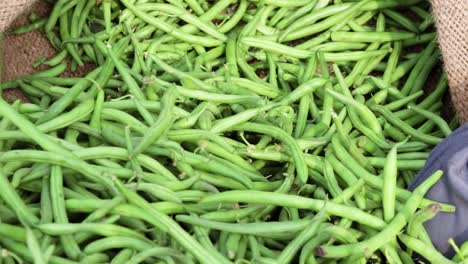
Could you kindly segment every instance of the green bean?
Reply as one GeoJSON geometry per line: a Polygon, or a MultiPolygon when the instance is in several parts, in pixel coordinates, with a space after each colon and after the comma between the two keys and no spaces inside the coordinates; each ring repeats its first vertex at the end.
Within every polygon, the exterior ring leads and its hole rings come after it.
{"type": "Polygon", "coordinates": [[[249,104],[254,104],[258,102],[259,97],[255,95],[233,95],[229,94],[211,93],[199,90],[195,90],[187,89],[180,87],[175,88],[180,95],[187,97],[211,102],[216,103],[221,103],[234,104],[238,103],[249,104]]]}
{"type": "Polygon", "coordinates": [[[313,221],[310,226],[306,228],[290,243],[283,250],[276,260],[279,263],[290,263],[292,260],[295,254],[299,251],[299,247],[306,243],[306,241],[311,239],[317,232],[321,223],[322,223],[324,219],[322,212],[315,216],[313,221]]]}
{"type": "Polygon", "coordinates": [[[93,181],[97,181],[101,182],[111,190],[113,189],[108,184],[109,179],[102,175],[101,172],[97,171],[91,166],[87,163],[79,159],[76,156],[56,154],[57,153],[42,151],[31,151],[33,150],[25,151],[16,150],[14,151],[10,151],[4,154],[0,157],[3,161],[7,161],[12,159],[36,161],[37,162],[45,162],[72,168],[76,170],[81,171],[84,175],[88,177],[93,181]]]}
{"type": "Polygon", "coordinates": [[[65,70],[67,66],[67,65],[63,63],[61,64],[57,64],[59,65],[50,68],[46,70],[41,71],[28,76],[28,78],[45,77],[54,77],[59,75],[63,73],[65,70]]]}
{"type": "Polygon", "coordinates": [[[280,36],[280,42],[287,41],[298,39],[307,36],[315,34],[328,29],[328,33],[339,30],[345,25],[358,13],[360,8],[371,1],[360,1],[362,2],[352,4],[352,5],[345,9],[345,11],[335,15],[331,16],[324,20],[302,28],[292,32],[287,31],[280,36]]]}
{"type": "Polygon", "coordinates": [[[234,222],[245,217],[246,217],[254,212],[261,210],[264,207],[260,206],[249,206],[249,207],[224,211],[218,211],[206,213],[200,216],[203,218],[209,220],[223,222],[234,222]]]}
{"type": "Polygon", "coordinates": [[[410,31],[415,33],[419,33],[419,29],[418,28],[411,20],[395,11],[391,10],[383,10],[383,13],[394,20],[402,26],[410,31]]]}
{"type": "Polygon", "coordinates": [[[79,1],[75,7],[71,15],[70,26],[71,24],[70,31],[70,38],[77,38],[81,32],[79,32],[79,26],[80,28],[79,22],[81,17],[79,16],[83,15],[87,15],[84,13],[86,12],[85,7],[87,5],[88,1],[79,1]]]}
{"type": "Polygon", "coordinates": [[[427,243],[429,241],[428,245],[432,246],[432,242],[430,242],[430,237],[427,241],[426,237],[422,237],[422,232],[420,231],[424,230],[423,223],[431,219],[437,215],[441,207],[437,204],[432,204],[434,205],[430,205],[415,213],[415,215],[409,220],[408,227],[407,231],[408,235],[417,238],[419,235],[419,238],[427,243]]]}
{"type": "MultiPolygon", "coordinates": [[[[92,212],[98,209],[102,206],[105,206],[107,201],[103,201],[96,199],[84,199],[80,197],[82,199],[70,199],[66,200],[66,207],[73,212],[92,212]]],[[[158,202],[151,205],[161,212],[168,214],[181,213],[186,211],[183,206],[172,203],[166,202],[158,202]]],[[[111,209],[110,213],[132,216],[131,214],[128,214],[128,211],[136,208],[127,204],[122,204],[118,205],[111,209]]]]}
{"type": "Polygon", "coordinates": [[[134,157],[140,153],[146,148],[157,140],[167,128],[170,123],[171,123],[173,119],[172,112],[173,114],[172,108],[175,103],[175,101],[177,94],[176,90],[173,88],[168,90],[162,100],[163,109],[157,121],[149,128],[147,133],[144,136],[140,142],[130,154],[130,157],[134,157]]]}
{"type": "Polygon", "coordinates": [[[230,161],[232,163],[241,166],[246,169],[252,171],[256,171],[249,162],[245,161],[241,156],[234,154],[236,153],[231,153],[221,145],[204,140],[200,140],[199,144],[203,150],[209,153],[213,154],[222,158],[230,161]]]}
{"type": "MultiPolygon", "coordinates": [[[[310,1],[303,0],[289,1],[281,0],[277,1],[271,0],[266,0],[265,3],[267,5],[272,5],[280,7],[289,7],[287,8],[294,7],[298,7],[306,5],[310,1]]],[[[259,0],[256,0],[253,2],[257,2],[259,0]]]]}
{"type": "Polygon", "coordinates": [[[352,99],[342,95],[332,90],[327,90],[327,93],[329,93],[336,98],[344,103],[345,103],[351,106],[358,111],[360,115],[366,122],[373,131],[373,132],[377,134],[381,133],[382,130],[376,119],[375,115],[365,106],[361,104],[355,100],[352,99]]]}
{"type": "MultiPolygon", "coordinates": [[[[381,189],[383,185],[383,181],[380,179],[367,172],[352,159],[344,148],[338,148],[341,145],[337,144],[333,146],[337,148],[335,152],[335,153],[346,166],[354,170],[359,173],[359,176],[363,178],[366,182],[374,188],[381,189]]],[[[396,193],[398,199],[402,199],[406,200],[409,197],[410,193],[398,187],[396,193]]],[[[432,203],[424,199],[422,205],[426,206],[432,203]]],[[[454,210],[449,208],[452,206],[445,207],[448,205],[442,205],[448,210],[454,210]]],[[[400,145],[400,149],[404,149],[404,145],[400,145]]],[[[381,160],[384,162],[386,160],[381,160]]]]}
{"type": "Polygon", "coordinates": [[[421,91],[430,73],[436,64],[439,60],[440,56],[440,52],[437,50],[429,57],[424,66],[421,70],[418,77],[414,82],[411,88],[411,93],[418,92],[416,91],[421,91]]]}
{"type": "Polygon", "coordinates": [[[122,78],[128,86],[128,88],[131,92],[136,98],[141,100],[145,100],[145,97],[138,85],[131,75],[130,76],[129,70],[126,65],[123,64],[118,58],[114,52],[111,47],[107,46],[107,53],[108,55],[112,60],[116,68],[119,72],[122,77],[122,78]]]}
{"type": "Polygon", "coordinates": [[[383,176],[384,180],[383,183],[382,196],[382,200],[384,220],[387,222],[391,222],[395,215],[395,193],[397,177],[398,170],[397,163],[397,151],[398,143],[392,147],[386,158],[387,160],[383,170],[383,176]]]}
{"type": "MultiPolygon", "coordinates": [[[[422,223],[439,211],[454,212],[453,206],[424,199],[423,195],[440,176],[439,171],[413,193],[405,189],[424,165],[432,147],[458,126],[456,119],[448,124],[438,116],[443,104],[441,99],[448,86],[448,77],[443,73],[433,92],[423,97],[423,89],[440,56],[433,33],[427,28],[433,24],[427,4],[420,0],[311,1],[173,0],[154,3],[146,0],[97,1],[93,0],[58,0],[47,20],[32,16],[26,31],[42,25],[50,42],[57,50],[57,56],[35,62],[53,68],[1,84],[3,89],[20,88],[28,99],[17,98],[15,90],[4,91],[11,105],[0,98],[0,139],[3,187],[1,208],[0,241],[9,255],[4,261],[47,262],[65,264],[75,262],[150,263],[291,263],[362,263],[375,259],[382,262],[411,263],[413,250],[427,255],[436,251],[422,223]],[[70,70],[80,74],[79,62],[93,64],[94,70],[81,77],[59,77],[67,67],[65,60],[70,55],[70,70]],[[399,11],[406,8],[422,19],[417,24],[399,11]]],[[[456,261],[464,259],[461,250],[456,261]]]]}
{"type": "Polygon", "coordinates": [[[385,123],[384,128],[384,133],[390,137],[397,141],[403,141],[406,137],[406,135],[398,129],[388,123],[385,123]]]}
{"type": "Polygon", "coordinates": [[[202,46],[210,47],[217,46],[222,43],[222,41],[215,39],[197,36],[181,32],[180,30],[165,22],[149,15],[132,4],[127,0],[121,1],[133,14],[149,24],[165,32],[175,38],[191,43],[202,46]]]}
{"type": "Polygon", "coordinates": [[[213,157],[213,158],[210,157],[208,158],[196,155],[188,152],[184,152],[183,157],[179,162],[185,161],[189,163],[198,168],[211,172],[216,173],[232,179],[241,183],[248,188],[252,188],[253,184],[250,178],[257,179],[258,175],[244,170],[234,169],[234,167],[224,162],[220,162],[220,160],[213,157]]]}
{"type": "Polygon", "coordinates": [[[212,229],[216,229],[232,233],[241,234],[250,234],[265,237],[275,237],[280,238],[285,236],[285,235],[297,232],[305,228],[312,223],[310,220],[304,220],[281,222],[267,222],[245,223],[227,223],[217,222],[193,216],[179,215],[175,217],[177,220],[182,222],[201,226],[212,229]]]}
{"type": "Polygon", "coordinates": [[[13,210],[20,220],[29,225],[33,226],[39,222],[39,219],[33,214],[28,206],[24,202],[11,184],[3,173],[0,173],[0,182],[4,189],[0,194],[0,196],[5,203],[13,210]]]}
{"type": "Polygon", "coordinates": [[[176,250],[170,248],[160,247],[153,247],[155,248],[148,249],[137,254],[130,259],[129,259],[127,263],[139,263],[150,257],[162,258],[164,259],[166,255],[167,256],[176,257],[180,259],[184,259],[184,257],[181,253],[176,250]]]}
{"type": "MultiPolygon", "coordinates": [[[[301,197],[299,196],[283,194],[278,193],[273,197],[266,192],[246,190],[244,191],[229,191],[213,195],[203,198],[201,202],[205,203],[222,202],[231,202],[235,201],[240,202],[245,202],[265,204],[273,204],[278,206],[282,206],[319,211],[323,208],[324,201],[301,197]]],[[[329,214],[346,217],[353,220],[378,229],[382,229],[385,225],[382,220],[367,214],[353,207],[349,207],[329,202],[328,201],[324,211],[329,214]]]]}
{"type": "Polygon", "coordinates": [[[332,32],[331,37],[332,41],[336,41],[359,42],[383,42],[396,41],[408,39],[411,39],[415,37],[415,33],[395,32],[339,32],[332,32]]]}
{"type": "MultiPolygon", "coordinates": [[[[432,33],[426,33],[422,34],[415,38],[411,39],[407,39],[403,41],[403,46],[406,47],[414,46],[419,44],[431,42],[436,36],[435,32],[430,32],[432,33]]],[[[426,26],[423,24],[424,22],[419,25],[423,27],[426,26]]]]}
{"type": "Polygon", "coordinates": [[[324,169],[323,173],[327,183],[327,186],[329,191],[333,197],[337,197],[341,192],[342,194],[342,190],[338,183],[334,174],[333,168],[330,163],[326,160],[324,160],[324,169]]]}
{"type": "MultiPolygon", "coordinates": [[[[420,103],[417,105],[421,108],[428,108],[432,105],[433,106],[436,101],[436,96],[439,97],[446,90],[447,86],[447,80],[445,76],[443,76],[439,81],[437,86],[435,90],[427,97],[420,103]]],[[[406,119],[412,116],[413,111],[409,109],[404,109],[394,114],[399,118],[402,119],[406,119]]]]}
{"type": "Polygon", "coordinates": [[[338,134],[341,140],[345,146],[345,148],[349,149],[350,154],[365,168],[371,173],[375,173],[375,171],[373,167],[368,163],[362,154],[359,150],[354,144],[351,140],[348,135],[349,131],[346,131],[338,117],[334,116],[333,118],[335,126],[336,126],[338,134]]]}
{"type": "Polygon", "coordinates": [[[430,258],[432,262],[433,261],[439,263],[454,263],[448,259],[436,250],[432,249],[431,247],[427,247],[424,243],[419,240],[403,234],[398,235],[398,236],[400,240],[401,241],[408,247],[422,255],[422,256],[426,258],[430,258]]]}
{"type": "Polygon", "coordinates": [[[399,119],[392,113],[384,107],[375,105],[372,108],[379,113],[388,121],[409,135],[425,143],[434,145],[439,143],[442,139],[435,137],[431,135],[422,134],[399,119]]]}
{"type": "Polygon", "coordinates": [[[408,95],[412,90],[413,92],[413,86],[415,82],[419,77],[423,68],[425,67],[426,63],[433,53],[436,44],[433,40],[425,49],[421,54],[417,61],[416,66],[412,69],[411,73],[402,89],[401,90],[403,94],[408,95]]]}
{"type": "Polygon", "coordinates": [[[103,253],[94,253],[96,254],[91,254],[84,257],[82,259],[80,263],[95,263],[106,262],[109,260],[109,256],[103,253]]]}
{"type": "MultiPolygon", "coordinates": [[[[52,210],[55,222],[58,223],[68,223],[68,219],[66,211],[63,190],[63,176],[62,171],[60,166],[55,165],[51,167],[50,188],[50,194],[52,202],[52,210]]],[[[82,253],[76,242],[71,236],[64,235],[60,237],[65,252],[70,258],[75,259],[82,253]]]]}
{"type": "Polygon", "coordinates": [[[112,236],[114,237],[109,237],[96,240],[90,243],[83,249],[86,254],[92,254],[101,252],[106,250],[118,248],[129,248],[141,251],[149,249],[154,246],[152,243],[144,242],[138,239],[122,236],[112,236]]]}
{"type": "Polygon", "coordinates": [[[128,248],[124,248],[126,249],[123,249],[116,254],[110,263],[113,264],[122,264],[127,263],[128,259],[129,261],[130,259],[134,253],[132,249],[128,248]]]}
{"type": "Polygon", "coordinates": [[[93,110],[94,104],[94,100],[87,100],[72,110],[44,123],[43,123],[37,127],[40,131],[47,133],[67,126],[80,120],[87,117],[93,110]]]}
{"type": "Polygon", "coordinates": [[[298,87],[293,91],[280,100],[280,104],[283,105],[290,105],[296,101],[306,94],[309,94],[322,87],[327,83],[327,80],[323,79],[315,78],[303,84],[298,87]]]}
{"type": "MultiPolygon", "coordinates": [[[[14,255],[14,251],[22,257],[31,262],[34,261],[33,256],[29,250],[23,243],[19,243],[11,240],[7,238],[0,238],[0,242],[1,241],[3,245],[7,246],[8,250],[12,252],[8,252],[9,255],[14,255]]],[[[49,263],[54,264],[77,264],[77,262],[69,260],[59,257],[55,256],[51,256],[49,259],[49,263]]],[[[16,258],[17,261],[20,258],[16,258]]],[[[11,263],[15,263],[14,261],[11,263]]]]}
{"type": "Polygon", "coordinates": [[[110,33],[112,25],[111,22],[111,11],[112,13],[111,6],[111,1],[107,0],[106,0],[102,2],[102,6],[104,19],[105,29],[108,34],[110,33]]]}
{"type": "MultiPolygon", "coordinates": [[[[221,259],[217,256],[210,255],[205,249],[180,227],[177,223],[167,216],[155,210],[142,198],[139,195],[128,190],[116,179],[114,181],[119,189],[129,201],[137,206],[143,210],[146,210],[148,214],[152,216],[158,224],[156,226],[161,227],[173,237],[177,241],[195,256],[197,257],[200,262],[205,263],[219,263],[218,261],[223,263],[228,261],[221,259]]],[[[85,250],[86,253],[86,247],[85,250]]]]}
{"type": "MultiPolygon", "coordinates": [[[[440,97],[445,91],[447,87],[447,77],[444,73],[439,80],[435,89],[432,93],[425,98],[422,102],[418,104],[418,107],[423,108],[427,108],[436,102],[436,98],[440,98],[440,97]]],[[[403,118],[401,117],[399,114],[398,117],[403,118]]],[[[403,117],[404,118],[407,118],[407,116],[403,117]]]]}
{"type": "Polygon", "coordinates": [[[117,206],[122,203],[123,199],[121,196],[117,196],[117,197],[111,200],[103,206],[96,210],[85,218],[82,222],[93,222],[102,218],[117,206]]]}
{"type": "Polygon", "coordinates": [[[275,98],[280,95],[280,91],[268,85],[260,83],[256,83],[247,79],[234,77],[230,77],[230,81],[234,84],[252,91],[260,95],[267,96],[274,99],[275,98]]]}
{"type": "Polygon", "coordinates": [[[277,28],[282,29],[283,29],[288,26],[294,21],[297,19],[313,10],[316,6],[317,4],[317,0],[313,0],[315,1],[311,1],[307,4],[298,9],[292,14],[280,20],[276,25],[277,28]]]}
{"type": "Polygon", "coordinates": [[[25,228],[14,225],[7,224],[5,223],[1,223],[0,226],[0,233],[3,237],[7,237],[12,240],[20,242],[25,243],[27,239],[27,231],[25,228]]]}
{"type": "Polygon", "coordinates": [[[76,5],[77,5],[80,0],[74,0],[70,1],[65,5],[61,9],[59,14],[62,15],[63,15],[76,5]]]}
{"type": "Polygon", "coordinates": [[[47,22],[47,19],[43,18],[44,19],[39,19],[35,21],[34,21],[30,24],[29,24],[22,26],[19,27],[14,30],[13,33],[18,34],[22,34],[33,31],[39,29],[43,28],[47,22]]]}
{"type": "Polygon", "coordinates": [[[347,3],[343,4],[337,4],[318,9],[313,11],[308,14],[297,20],[288,27],[283,34],[286,35],[301,27],[304,27],[310,25],[319,20],[323,18],[331,16],[338,13],[346,10],[350,8],[352,5],[351,3],[347,3]]]}
{"type": "Polygon", "coordinates": [[[185,1],[190,8],[198,15],[202,15],[205,11],[204,10],[197,1],[191,0],[185,0],[185,1]]]}
{"type": "Polygon", "coordinates": [[[356,184],[352,185],[346,189],[333,199],[334,202],[339,203],[348,203],[348,200],[354,195],[356,198],[356,203],[360,203],[359,199],[363,199],[362,195],[361,197],[358,192],[362,189],[365,183],[366,182],[362,179],[361,179],[356,182],[356,184]]]}
{"type": "Polygon", "coordinates": [[[341,163],[332,152],[327,152],[327,157],[326,157],[328,161],[333,168],[347,185],[349,186],[353,186],[358,180],[354,173],[341,163]]]}
{"type": "Polygon", "coordinates": [[[142,191],[152,195],[152,196],[156,197],[161,200],[169,201],[177,203],[182,203],[182,201],[178,196],[177,198],[177,194],[166,188],[155,184],[142,183],[138,183],[135,187],[136,190],[142,191]]]}
{"type": "Polygon", "coordinates": [[[58,47],[60,46],[60,41],[58,37],[56,35],[53,30],[60,16],[60,13],[63,6],[68,2],[64,0],[61,1],[58,1],[54,6],[50,14],[44,29],[48,38],[51,42],[53,46],[57,48],[58,47]]]}
{"type": "Polygon", "coordinates": [[[367,44],[363,43],[353,42],[329,42],[331,43],[326,43],[318,45],[312,48],[312,50],[316,50],[329,51],[329,52],[334,51],[358,50],[359,50],[363,49],[367,47],[367,44]]]}
{"type": "Polygon", "coordinates": [[[10,81],[1,82],[1,84],[0,82],[2,89],[8,89],[17,87],[18,83],[18,80],[12,80],[10,81]]]}
{"type": "Polygon", "coordinates": [[[409,7],[409,9],[421,18],[426,18],[424,17],[430,16],[430,12],[429,12],[418,6],[413,6],[409,7]]]}
{"type": "Polygon", "coordinates": [[[251,123],[244,123],[231,128],[235,130],[252,131],[259,133],[267,134],[271,136],[283,140],[287,144],[290,149],[293,160],[294,159],[297,172],[299,178],[305,183],[308,177],[304,159],[299,147],[295,141],[288,135],[284,133],[284,131],[275,127],[266,125],[251,123]]]}
{"type": "MultiPolygon", "coordinates": [[[[88,86],[89,82],[87,79],[82,79],[71,88],[66,94],[67,95],[62,97],[55,102],[49,107],[49,111],[42,117],[36,122],[40,124],[48,121],[55,117],[59,114],[76,99],[77,96],[88,86]]],[[[87,78],[94,79],[97,75],[99,71],[95,70],[87,75],[87,78]]]]}
{"type": "MultiPolygon", "coordinates": [[[[124,160],[128,158],[128,151],[124,149],[120,148],[112,147],[96,147],[94,148],[80,149],[73,152],[76,156],[84,160],[91,159],[96,159],[108,157],[111,157],[124,160]]],[[[176,182],[177,178],[168,170],[163,166],[156,160],[140,153],[136,158],[145,167],[159,174],[159,175],[176,182]]],[[[145,177],[145,180],[154,181],[151,179],[145,177]]],[[[157,183],[159,181],[154,179],[157,183]]]]}
{"type": "Polygon", "coordinates": [[[139,239],[143,241],[147,240],[144,236],[137,232],[120,226],[108,224],[88,223],[73,224],[63,223],[58,224],[42,224],[37,227],[42,232],[46,234],[53,235],[70,235],[81,232],[88,232],[98,234],[102,236],[120,236],[131,237],[139,239]]]}
{"type": "Polygon", "coordinates": [[[342,52],[334,53],[326,53],[324,54],[325,58],[326,61],[331,62],[337,62],[354,61],[358,61],[364,59],[366,59],[378,56],[384,56],[392,50],[389,49],[380,49],[382,50],[368,51],[369,52],[357,51],[342,52]]]}
{"type": "MultiPolygon", "coordinates": [[[[202,31],[213,37],[222,41],[226,41],[227,37],[216,29],[215,27],[209,24],[204,22],[197,17],[193,15],[189,12],[181,8],[172,5],[166,4],[154,4],[146,3],[144,4],[140,4],[135,8],[138,8],[138,11],[148,12],[152,10],[155,10],[174,15],[190,24],[195,26],[202,31]]],[[[144,20],[145,20],[145,16],[139,16],[137,11],[133,13],[138,16],[144,20]]],[[[130,11],[132,9],[129,7],[130,11]]]]}
{"type": "Polygon", "coordinates": [[[253,37],[243,37],[245,38],[241,38],[241,42],[246,45],[264,49],[271,52],[278,54],[283,54],[297,58],[305,59],[313,55],[313,52],[299,49],[276,43],[276,42],[265,40],[258,39],[253,37]]]}
{"type": "Polygon", "coordinates": [[[442,171],[438,171],[433,174],[424,182],[415,189],[415,190],[404,206],[388,225],[376,235],[364,241],[353,244],[336,246],[321,246],[316,249],[316,255],[328,258],[345,257],[357,252],[361,255],[369,256],[376,250],[386,243],[395,238],[406,224],[409,218],[416,210],[424,195],[432,186],[434,184],[439,180],[443,173],[442,171]]]}
{"type": "Polygon", "coordinates": [[[415,105],[413,106],[409,105],[408,108],[417,113],[431,120],[438,125],[441,130],[444,134],[445,136],[449,136],[452,132],[452,131],[448,125],[445,120],[431,112],[421,108],[415,105]]]}
{"type": "Polygon", "coordinates": [[[34,234],[31,230],[32,229],[27,228],[27,244],[28,248],[32,255],[34,260],[34,263],[40,264],[44,264],[47,262],[46,261],[45,257],[41,251],[40,246],[34,234]]]}
{"type": "Polygon", "coordinates": [[[422,91],[418,91],[418,92],[412,94],[401,99],[397,100],[385,105],[386,108],[391,111],[394,111],[400,108],[405,105],[407,105],[415,100],[424,94],[422,91]]]}
{"type": "MultiPolygon", "coordinates": [[[[70,37],[69,26],[69,18],[68,14],[65,13],[60,15],[59,20],[60,28],[59,26],[60,35],[62,40],[66,40],[70,37]]],[[[77,63],[79,66],[83,66],[84,64],[81,58],[78,53],[78,52],[72,44],[68,43],[64,45],[66,46],[65,47],[68,52],[73,59],[73,61],[77,63]]]]}

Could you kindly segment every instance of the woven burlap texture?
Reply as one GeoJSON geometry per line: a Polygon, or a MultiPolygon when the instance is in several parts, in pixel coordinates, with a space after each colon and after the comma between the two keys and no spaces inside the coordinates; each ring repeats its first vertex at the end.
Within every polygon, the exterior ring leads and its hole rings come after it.
{"type": "Polygon", "coordinates": [[[0,0],[0,32],[3,32],[18,15],[20,14],[35,2],[35,0],[0,0]]]}
{"type": "Polygon", "coordinates": [[[452,99],[461,121],[468,122],[468,0],[432,0],[433,12],[438,32],[438,39],[443,56],[445,67],[449,77],[450,88],[452,99]]]}

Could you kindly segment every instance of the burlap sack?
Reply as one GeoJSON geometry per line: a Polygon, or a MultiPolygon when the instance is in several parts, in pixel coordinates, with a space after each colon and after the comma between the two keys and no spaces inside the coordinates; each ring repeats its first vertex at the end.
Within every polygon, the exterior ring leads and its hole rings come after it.
{"type": "Polygon", "coordinates": [[[438,39],[443,56],[445,67],[449,77],[450,88],[452,99],[459,116],[461,122],[468,122],[468,0],[432,0],[433,12],[435,19],[438,32],[438,39]]]}
{"type": "Polygon", "coordinates": [[[10,24],[16,17],[29,7],[36,1],[34,0],[0,0],[0,31],[3,32],[10,24]]]}

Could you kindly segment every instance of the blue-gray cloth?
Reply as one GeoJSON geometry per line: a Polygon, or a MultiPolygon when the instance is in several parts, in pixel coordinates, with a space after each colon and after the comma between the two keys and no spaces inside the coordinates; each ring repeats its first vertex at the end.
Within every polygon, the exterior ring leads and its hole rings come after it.
{"type": "Polygon", "coordinates": [[[454,251],[448,243],[448,239],[453,238],[459,247],[463,242],[468,240],[468,124],[465,124],[454,132],[433,149],[425,165],[415,178],[409,189],[413,190],[436,170],[444,170],[444,175],[427,193],[426,198],[436,201],[456,205],[456,213],[440,213],[434,218],[426,223],[425,226],[429,234],[434,245],[440,252],[449,257],[454,256],[454,251]]]}

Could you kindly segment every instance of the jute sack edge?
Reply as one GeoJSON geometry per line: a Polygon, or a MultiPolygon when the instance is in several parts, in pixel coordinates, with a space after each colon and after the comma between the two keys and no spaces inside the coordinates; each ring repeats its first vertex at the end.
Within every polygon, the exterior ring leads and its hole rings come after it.
{"type": "Polygon", "coordinates": [[[452,100],[456,109],[461,122],[468,122],[468,0],[432,0],[432,7],[438,33],[438,40],[443,56],[444,63],[448,76],[450,89],[452,100]]]}

